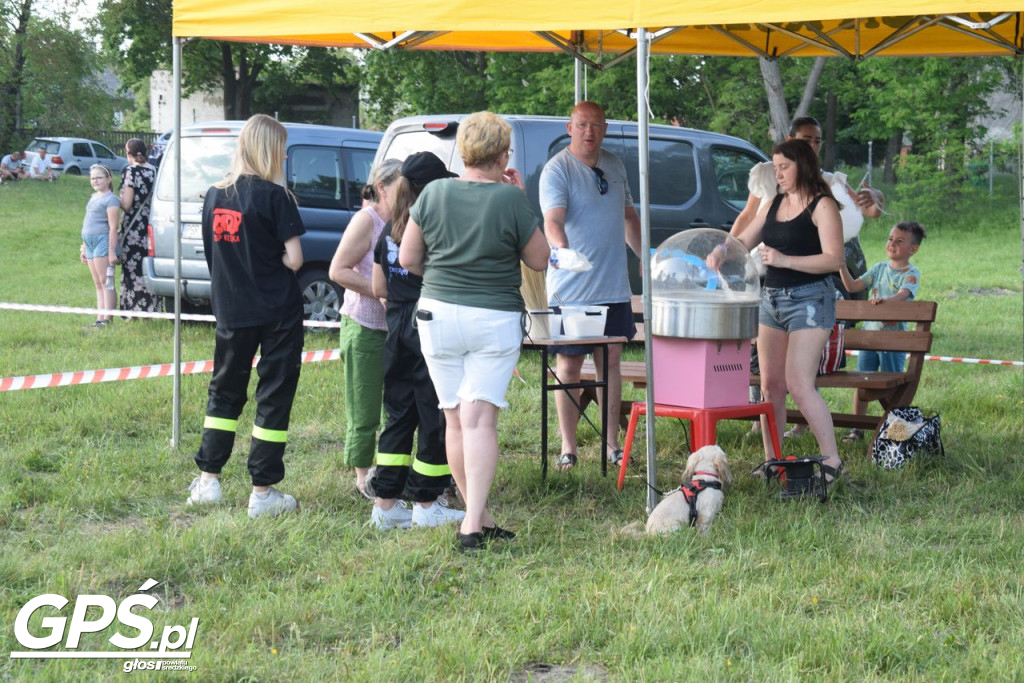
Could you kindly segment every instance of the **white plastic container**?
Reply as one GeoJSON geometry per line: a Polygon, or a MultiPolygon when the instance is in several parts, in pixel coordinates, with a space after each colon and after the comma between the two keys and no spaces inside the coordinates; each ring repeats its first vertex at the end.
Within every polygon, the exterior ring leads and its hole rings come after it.
{"type": "Polygon", "coordinates": [[[526,333],[529,338],[534,339],[556,339],[561,337],[561,314],[556,314],[553,310],[549,309],[544,311],[527,311],[526,333]]]}
{"type": "Polygon", "coordinates": [[[607,306],[587,306],[583,307],[571,306],[561,307],[564,332],[564,337],[574,339],[598,337],[604,336],[607,311],[607,306]]]}

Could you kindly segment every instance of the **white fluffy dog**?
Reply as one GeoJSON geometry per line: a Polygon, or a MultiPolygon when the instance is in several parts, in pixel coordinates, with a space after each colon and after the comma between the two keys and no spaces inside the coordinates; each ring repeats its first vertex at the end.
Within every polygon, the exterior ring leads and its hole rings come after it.
{"type": "Polygon", "coordinates": [[[721,509],[724,497],[721,487],[732,484],[732,477],[725,452],[716,445],[708,445],[689,455],[683,477],[683,486],[666,495],[650,514],[645,529],[647,534],[667,534],[694,523],[700,533],[707,533],[714,518],[721,509]],[[691,507],[696,513],[696,519],[691,519],[691,507]],[[695,498],[695,502],[691,504],[690,498],[695,498]]]}

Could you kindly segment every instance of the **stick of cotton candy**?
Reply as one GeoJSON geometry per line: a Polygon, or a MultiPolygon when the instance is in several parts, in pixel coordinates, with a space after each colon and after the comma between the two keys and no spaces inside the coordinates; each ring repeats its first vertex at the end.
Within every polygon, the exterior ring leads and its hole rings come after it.
{"type": "Polygon", "coordinates": [[[560,269],[575,272],[584,272],[589,270],[593,267],[591,262],[583,255],[577,251],[567,248],[552,247],[549,261],[552,266],[560,269]]]}

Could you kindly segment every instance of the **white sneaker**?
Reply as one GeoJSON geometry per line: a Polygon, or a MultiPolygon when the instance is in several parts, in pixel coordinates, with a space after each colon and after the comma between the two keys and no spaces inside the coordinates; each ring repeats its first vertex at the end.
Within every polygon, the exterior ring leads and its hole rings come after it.
{"type": "Polygon", "coordinates": [[[190,493],[186,502],[187,505],[208,504],[218,503],[222,502],[222,493],[219,479],[215,478],[203,478],[197,475],[188,487],[190,493]]]}
{"type": "Polygon", "coordinates": [[[416,527],[435,527],[450,523],[461,522],[465,516],[465,512],[448,506],[447,500],[439,497],[430,505],[425,507],[414,503],[411,517],[412,525],[416,527]]]}
{"type": "Polygon", "coordinates": [[[387,510],[375,505],[372,510],[370,523],[377,528],[382,529],[410,528],[413,514],[408,508],[404,500],[396,500],[393,506],[387,510]]]}
{"type": "Polygon", "coordinates": [[[281,492],[274,487],[270,487],[266,493],[260,494],[253,492],[250,496],[248,510],[248,517],[255,518],[264,515],[277,516],[284,512],[292,511],[297,508],[297,500],[292,496],[281,492]]]}

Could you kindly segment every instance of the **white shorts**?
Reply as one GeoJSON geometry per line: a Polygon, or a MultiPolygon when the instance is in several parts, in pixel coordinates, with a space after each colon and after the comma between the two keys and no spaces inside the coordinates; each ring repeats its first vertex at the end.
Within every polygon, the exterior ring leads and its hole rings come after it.
{"type": "Polygon", "coordinates": [[[453,409],[463,401],[486,401],[500,408],[508,407],[504,397],[519,358],[523,336],[521,312],[503,311],[458,305],[421,297],[415,319],[419,331],[420,345],[442,409],[453,409]]]}

